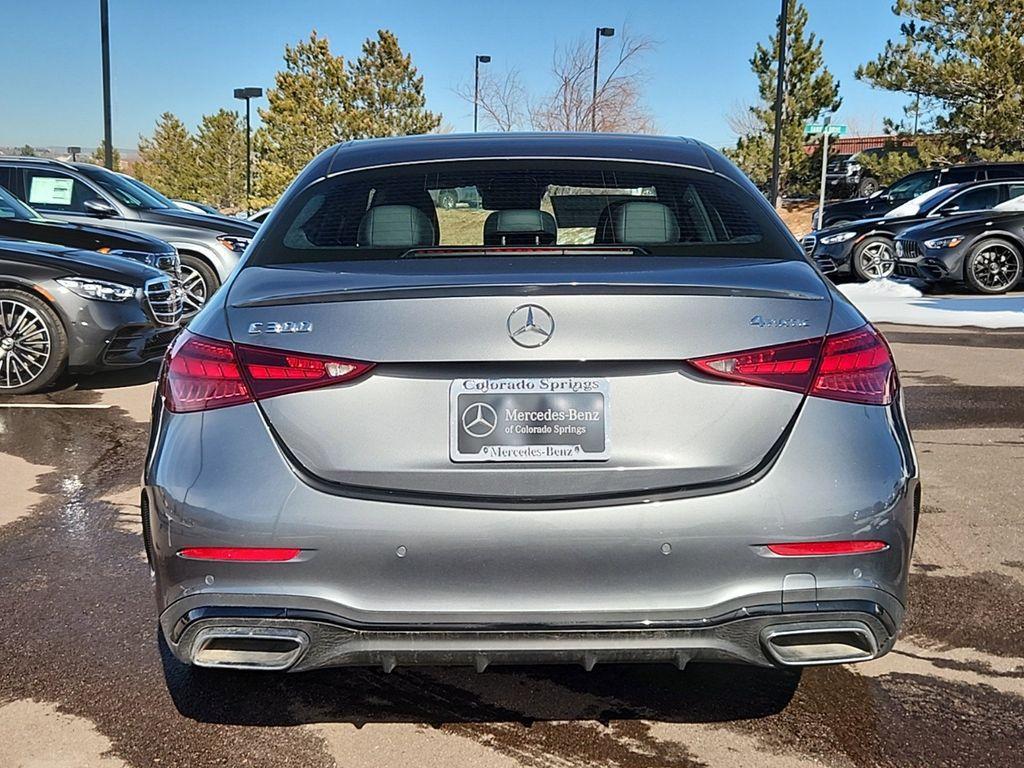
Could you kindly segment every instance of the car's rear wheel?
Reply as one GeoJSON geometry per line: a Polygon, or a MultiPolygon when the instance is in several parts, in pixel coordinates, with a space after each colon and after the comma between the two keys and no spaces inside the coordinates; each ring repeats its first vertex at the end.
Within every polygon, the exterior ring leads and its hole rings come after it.
{"type": "Polygon", "coordinates": [[[0,289],[0,394],[28,394],[47,387],[57,379],[66,364],[68,352],[68,340],[64,327],[56,314],[44,301],[30,293],[15,289],[0,289]]]}
{"type": "Polygon", "coordinates": [[[883,237],[869,237],[854,247],[851,265],[856,276],[863,281],[883,279],[892,276],[895,270],[895,251],[892,241],[883,237]]]}
{"type": "Polygon", "coordinates": [[[998,239],[989,239],[977,244],[965,261],[964,270],[965,282],[975,291],[987,294],[1000,294],[1008,292],[1019,283],[1024,267],[1024,260],[1019,249],[1007,241],[998,239]]]}
{"type": "Polygon", "coordinates": [[[219,286],[219,281],[215,272],[203,259],[189,254],[181,254],[181,278],[184,294],[183,315],[190,316],[198,312],[213,293],[219,286]]]}

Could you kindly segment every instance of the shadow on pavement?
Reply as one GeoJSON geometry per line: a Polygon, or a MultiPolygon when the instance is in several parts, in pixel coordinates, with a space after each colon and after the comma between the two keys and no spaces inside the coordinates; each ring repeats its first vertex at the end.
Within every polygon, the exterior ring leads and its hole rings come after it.
{"type": "Polygon", "coordinates": [[[517,723],[525,725],[546,721],[574,721],[649,720],[684,723],[712,723],[763,718],[783,711],[794,696],[801,679],[800,672],[718,664],[693,664],[683,671],[668,665],[600,665],[590,672],[571,666],[493,667],[481,675],[468,668],[401,668],[389,674],[374,668],[341,668],[293,674],[200,669],[183,665],[172,656],[161,635],[160,644],[165,680],[174,704],[182,716],[201,722],[238,725],[287,726],[315,723],[425,723],[436,726],[464,723],[517,723]]]}

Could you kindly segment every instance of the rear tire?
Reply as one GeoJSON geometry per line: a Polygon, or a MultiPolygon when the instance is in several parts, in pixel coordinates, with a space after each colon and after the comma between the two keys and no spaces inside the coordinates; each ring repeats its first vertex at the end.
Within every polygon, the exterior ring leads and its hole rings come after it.
{"type": "Polygon", "coordinates": [[[989,239],[978,243],[964,261],[964,280],[971,289],[981,294],[996,295],[1006,293],[1019,284],[1024,267],[1024,258],[1018,248],[1006,240],[998,239],[989,239]]]}
{"type": "Polygon", "coordinates": [[[884,237],[876,236],[867,238],[855,246],[851,255],[851,268],[854,275],[861,281],[865,282],[887,278],[893,276],[895,269],[895,251],[893,241],[884,237]]]}
{"type": "Polygon", "coordinates": [[[859,183],[856,190],[856,197],[869,197],[879,190],[880,185],[876,178],[867,177],[862,179],[859,183]]]}
{"type": "Polygon", "coordinates": [[[49,386],[63,373],[68,357],[68,338],[62,322],[50,306],[32,293],[15,289],[0,289],[0,394],[19,395],[34,393],[49,386]]]}
{"type": "Polygon", "coordinates": [[[214,270],[202,258],[189,254],[180,254],[182,287],[185,291],[185,298],[183,310],[183,315],[188,317],[197,313],[219,286],[220,282],[214,270]]]}

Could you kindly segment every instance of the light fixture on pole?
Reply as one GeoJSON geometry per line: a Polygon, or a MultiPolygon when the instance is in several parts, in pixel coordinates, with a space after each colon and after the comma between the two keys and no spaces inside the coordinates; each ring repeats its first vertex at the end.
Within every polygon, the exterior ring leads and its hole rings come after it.
{"type": "Polygon", "coordinates": [[[593,71],[593,86],[591,110],[591,130],[596,132],[597,128],[597,104],[598,82],[599,58],[600,37],[612,37],[615,33],[615,29],[610,27],[597,27],[595,31],[595,47],[593,71]]]}
{"type": "Polygon", "coordinates": [[[263,93],[263,89],[256,87],[234,88],[234,99],[245,100],[246,106],[245,118],[246,124],[246,209],[247,215],[251,214],[251,207],[250,203],[251,191],[251,99],[262,97],[263,93]]]}
{"type": "Polygon", "coordinates": [[[490,63],[491,59],[490,55],[475,55],[475,74],[474,97],[474,107],[473,132],[476,133],[478,129],[478,116],[479,94],[479,71],[481,63],[485,64],[490,63]]]}

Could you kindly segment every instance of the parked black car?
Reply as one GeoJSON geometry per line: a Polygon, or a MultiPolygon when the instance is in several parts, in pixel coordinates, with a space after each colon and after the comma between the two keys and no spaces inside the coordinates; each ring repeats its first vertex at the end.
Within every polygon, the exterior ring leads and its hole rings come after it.
{"type": "Polygon", "coordinates": [[[191,213],[178,208],[164,198],[157,198],[120,174],[95,165],[36,158],[0,157],[0,185],[45,216],[75,223],[91,223],[118,230],[144,234],[168,241],[178,252],[181,260],[182,280],[188,312],[197,311],[234,268],[257,229],[256,225],[236,218],[191,213]]]}
{"type": "Polygon", "coordinates": [[[1008,292],[1020,284],[1024,267],[1024,208],[1021,201],[1012,201],[1001,209],[920,224],[904,231],[896,241],[897,273],[904,276],[918,277],[930,282],[956,281],[965,283],[976,292],[987,294],[1000,294],[1008,292]]]}
{"type": "Polygon", "coordinates": [[[894,243],[897,236],[915,225],[948,217],[959,219],[964,215],[979,211],[987,211],[1004,202],[1024,195],[1024,179],[1017,181],[995,181],[973,182],[935,188],[926,193],[891,210],[883,217],[854,221],[808,234],[802,240],[805,251],[812,257],[824,273],[851,274],[862,280],[878,279],[891,276],[895,270],[896,256],[894,243]]]}
{"type": "Polygon", "coordinates": [[[852,221],[881,216],[897,206],[939,186],[982,180],[1015,179],[1024,179],[1024,163],[976,163],[974,164],[934,168],[915,172],[903,177],[888,187],[869,197],[858,198],[825,204],[823,217],[816,208],[812,215],[812,229],[823,229],[852,221]]]}
{"type": "Polygon", "coordinates": [[[0,394],[28,394],[52,384],[62,372],[85,373],[107,368],[137,366],[160,357],[179,330],[182,306],[181,290],[167,274],[131,259],[43,243],[0,239],[0,394]]]}
{"type": "Polygon", "coordinates": [[[75,224],[45,218],[0,186],[0,238],[30,240],[126,257],[157,268],[173,276],[176,280],[180,279],[179,258],[173,247],[163,241],[148,236],[85,224],[75,224]]]}

